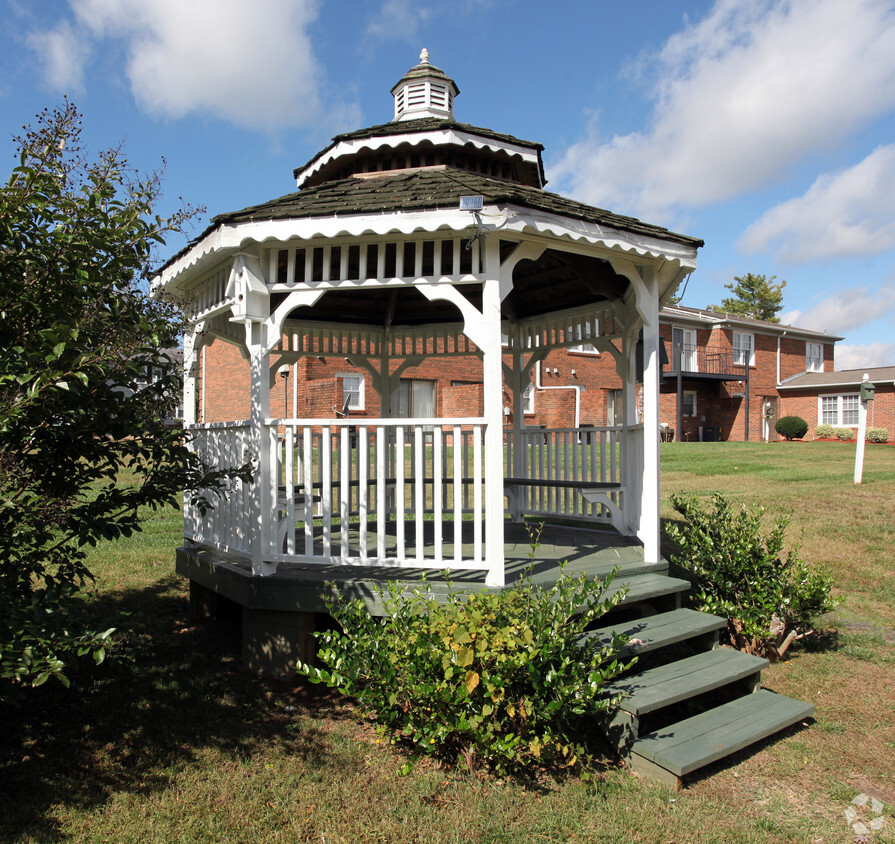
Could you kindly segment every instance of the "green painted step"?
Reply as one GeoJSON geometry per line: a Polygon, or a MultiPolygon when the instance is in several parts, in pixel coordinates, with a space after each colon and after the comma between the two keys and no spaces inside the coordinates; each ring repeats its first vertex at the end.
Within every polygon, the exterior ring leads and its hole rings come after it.
{"type": "Polygon", "coordinates": [[[612,595],[624,588],[628,587],[628,592],[624,601],[627,604],[675,595],[679,595],[690,588],[689,581],[660,574],[639,574],[627,579],[623,577],[617,577],[606,591],[608,595],[612,595]]]}
{"type": "Polygon", "coordinates": [[[613,632],[627,635],[632,639],[621,651],[622,656],[627,657],[646,652],[699,636],[711,636],[717,641],[717,631],[727,626],[727,620],[721,617],[684,608],[683,608],[597,629],[583,635],[587,638],[594,638],[603,643],[611,643],[613,632]]]}
{"type": "Polygon", "coordinates": [[[660,708],[751,677],[757,678],[762,669],[768,666],[768,660],[728,648],[717,648],[637,674],[624,677],[606,688],[613,695],[620,694],[624,696],[619,705],[620,709],[635,716],[641,716],[660,708]]]}
{"type": "Polygon", "coordinates": [[[641,772],[649,776],[655,776],[655,767],[662,769],[678,778],[765,738],[812,715],[815,710],[814,706],[765,690],[761,690],[639,738],[631,745],[629,761],[634,770],[638,772],[640,759],[647,761],[641,772]]]}

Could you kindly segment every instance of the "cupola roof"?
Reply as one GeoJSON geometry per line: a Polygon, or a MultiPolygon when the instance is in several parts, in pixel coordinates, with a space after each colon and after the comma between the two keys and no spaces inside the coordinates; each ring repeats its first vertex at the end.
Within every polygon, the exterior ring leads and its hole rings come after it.
{"type": "Polygon", "coordinates": [[[395,121],[403,121],[429,117],[453,119],[453,99],[460,93],[455,82],[440,69],[429,63],[429,52],[424,47],[420,54],[420,63],[409,70],[391,90],[395,101],[395,121]]]}

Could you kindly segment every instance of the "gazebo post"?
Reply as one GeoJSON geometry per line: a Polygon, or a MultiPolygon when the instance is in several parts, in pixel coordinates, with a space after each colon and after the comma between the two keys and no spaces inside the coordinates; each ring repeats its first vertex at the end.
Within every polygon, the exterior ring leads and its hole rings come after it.
{"type": "Polygon", "coordinates": [[[485,279],[482,286],[483,346],[483,409],[486,426],[484,439],[485,461],[485,502],[486,534],[485,539],[486,585],[493,587],[503,586],[505,582],[504,561],[504,509],[503,412],[503,382],[501,328],[500,265],[499,239],[494,236],[485,239],[484,246],[485,279]]]}

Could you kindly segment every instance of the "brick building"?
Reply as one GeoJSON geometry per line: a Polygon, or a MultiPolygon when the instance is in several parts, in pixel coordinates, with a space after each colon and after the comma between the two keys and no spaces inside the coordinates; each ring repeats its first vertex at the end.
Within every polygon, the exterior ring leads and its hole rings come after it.
{"type": "Polygon", "coordinates": [[[865,374],[875,386],[874,400],[868,402],[867,415],[867,427],[886,428],[891,439],[895,438],[895,366],[864,369],[805,373],[790,378],[779,387],[782,405],[787,415],[798,415],[807,421],[812,432],[815,426],[824,424],[839,428],[848,427],[857,428],[858,418],[859,390],[865,374]]]}
{"type": "MultiPolygon", "coordinates": [[[[777,439],[773,423],[779,416],[797,413],[813,425],[817,414],[813,406],[808,410],[783,408],[779,386],[798,376],[832,376],[836,336],[707,310],[670,305],[660,311],[660,335],[665,352],[660,394],[660,420],[665,437],[684,441],[777,439]]],[[[622,381],[616,369],[616,358],[581,338],[569,337],[570,347],[553,350],[532,371],[524,403],[524,426],[550,428],[615,425],[622,423],[622,381]]],[[[272,413],[285,418],[322,418],[344,409],[354,418],[381,416],[379,393],[372,389],[370,375],[343,358],[305,357],[281,368],[271,390],[272,413]]],[[[390,412],[395,417],[465,417],[481,415],[484,401],[480,364],[475,354],[465,357],[429,358],[402,369],[390,412]]],[[[216,341],[203,348],[199,371],[197,418],[208,423],[249,417],[249,365],[234,345],[216,341]],[[204,380],[206,366],[213,377],[204,380]]],[[[508,387],[503,388],[504,422],[509,429],[513,422],[513,402],[508,387]]],[[[811,384],[800,392],[810,394],[811,384]]]]}

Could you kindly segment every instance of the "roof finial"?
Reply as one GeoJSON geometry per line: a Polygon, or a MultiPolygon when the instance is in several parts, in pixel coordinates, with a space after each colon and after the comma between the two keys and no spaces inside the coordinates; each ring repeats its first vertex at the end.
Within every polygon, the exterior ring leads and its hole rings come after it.
{"type": "Polygon", "coordinates": [[[429,64],[429,51],[424,47],[420,54],[420,64],[429,64]]]}

